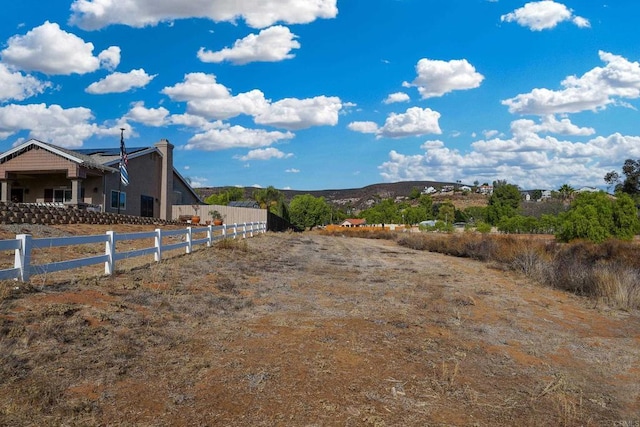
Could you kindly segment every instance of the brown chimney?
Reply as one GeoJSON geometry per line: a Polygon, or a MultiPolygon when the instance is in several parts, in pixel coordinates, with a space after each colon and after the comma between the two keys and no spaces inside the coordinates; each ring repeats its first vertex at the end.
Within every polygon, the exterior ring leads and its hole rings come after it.
{"type": "Polygon", "coordinates": [[[166,220],[172,220],[173,190],[173,150],[174,146],[166,139],[162,139],[154,146],[160,151],[162,158],[161,190],[160,197],[160,218],[166,220]]]}

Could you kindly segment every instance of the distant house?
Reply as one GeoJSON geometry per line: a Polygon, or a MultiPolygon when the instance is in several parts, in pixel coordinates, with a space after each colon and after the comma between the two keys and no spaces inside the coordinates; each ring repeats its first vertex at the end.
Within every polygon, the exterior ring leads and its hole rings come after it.
{"type": "Polygon", "coordinates": [[[164,139],[150,147],[127,148],[129,185],[121,185],[119,171],[120,147],[101,149],[69,149],[32,139],[0,154],[0,200],[22,203],[45,203],[92,208],[100,211],[138,216],[171,219],[172,205],[200,204],[200,199],[188,182],[173,168],[173,145],[164,139]]]}
{"type": "Polygon", "coordinates": [[[460,187],[459,190],[463,192],[470,192],[472,191],[471,187],[464,185],[460,187]]]}
{"type": "Polygon", "coordinates": [[[432,194],[437,193],[437,190],[432,186],[428,186],[430,187],[424,187],[424,188],[421,193],[424,194],[432,194]]]}
{"type": "Polygon", "coordinates": [[[476,192],[480,194],[487,195],[491,195],[493,192],[493,186],[487,185],[482,185],[477,188],[476,192]]]}
{"type": "Polygon", "coordinates": [[[346,219],[339,225],[342,227],[350,227],[348,228],[355,227],[361,227],[366,225],[366,219],[346,219]]]}
{"type": "Polygon", "coordinates": [[[443,185],[441,189],[441,193],[446,193],[453,192],[455,187],[452,185],[443,185]]]}

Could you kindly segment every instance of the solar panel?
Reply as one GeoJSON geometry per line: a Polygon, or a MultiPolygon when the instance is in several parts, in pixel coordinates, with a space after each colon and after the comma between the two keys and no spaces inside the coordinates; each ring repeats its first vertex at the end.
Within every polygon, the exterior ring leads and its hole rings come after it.
{"type": "MultiPolygon", "coordinates": [[[[80,154],[91,156],[97,154],[105,156],[120,156],[120,147],[113,147],[111,148],[96,148],[76,149],[72,150],[80,154]]],[[[131,154],[140,151],[148,149],[150,147],[127,147],[126,149],[128,154],[131,154]]]]}

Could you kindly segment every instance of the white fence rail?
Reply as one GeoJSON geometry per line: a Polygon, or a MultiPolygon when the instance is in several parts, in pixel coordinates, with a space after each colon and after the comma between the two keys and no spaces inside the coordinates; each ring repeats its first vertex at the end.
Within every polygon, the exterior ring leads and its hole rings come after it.
{"type": "Polygon", "coordinates": [[[163,257],[163,252],[183,248],[187,254],[192,253],[194,245],[205,245],[209,248],[215,241],[227,238],[231,239],[252,237],[256,234],[266,232],[266,222],[253,222],[249,223],[234,224],[181,229],[175,230],[166,230],[158,229],[148,232],[128,233],[118,234],[113,231],[107,231],[105,235],[47,238],[34,238],[28,234],[18,234],[14,240],[0,240],[0,251],[15,250],[14,268],[0,270],[0,280],[16,279],[26,283],[32,275],[48,273],[72,269],[103,263],[106,275],[112,275],[115,271],[117,261],[130,258],[153,254],[155,262],[160,262],[163,257]],[[104,243],[106,249],[104,254],[69,260],[36,265],[31,263],[31,254],[33,249],[41,249],[89,244],[104,243]],[[154,246],[123,252],[116,252],[117,242],[154,238],[154,246]],[[163,244],[163,239],[172,236],[183,236],[180,242],[168,244],[163,244]]]}

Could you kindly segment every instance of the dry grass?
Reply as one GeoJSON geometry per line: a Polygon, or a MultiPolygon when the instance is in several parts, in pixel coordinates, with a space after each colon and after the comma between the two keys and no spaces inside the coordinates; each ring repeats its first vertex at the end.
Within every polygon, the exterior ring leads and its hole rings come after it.
{"type": "Polygon", "coordinates": [[[542,284],[550,285],[556,288],[602,300],[614,307],[625,309],[640,309],[640,258],[637,254],[640,250],[640,244],[613,240],[598,244],[583,241],[566,244],[557,243],[550,237],[539,236],[491,235],[472,233],[436,234],[363,231],[346,229],[324,233],[335,235],[393,240],[404,247],[485,261],[497,267],[518,271],[542,284]]]}
{"type": "MultiPolygon", "coordinates": [[[[534,426],[542,425],[591,426],[637,421],[640,351],[637,345],[638,317],[630,313],[604,313],[563,292],[531,286],[521,276],[474,261],[415,251],[386,240],[347,239],[300,233],[264,235],[253,239],[219,242],[211,248],[199,248],[189,255],[174,255],[159,263],[132,265],[109,278],[77,274],[67,280],[30,286],[1,282],[0,319],[0,425],[139,426],[179,425],[262,426],[282,425],[399,426],[449,425],[534,426]]],[[[498,251],[506,260],[531,266],[532,262],[498,251]]],[[[470,244],[487,252],[488,244],[476,240],[470,244]]]]}

